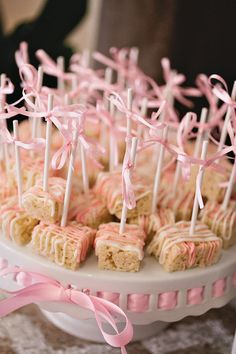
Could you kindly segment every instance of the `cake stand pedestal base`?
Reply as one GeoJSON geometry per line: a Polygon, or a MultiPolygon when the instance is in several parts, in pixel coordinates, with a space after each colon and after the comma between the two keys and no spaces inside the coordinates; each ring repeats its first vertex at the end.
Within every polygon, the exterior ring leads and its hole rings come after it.
{"type": "MultiPolygon", "coordinates": [[[[76,319],[62,313],[56,313],[47,311],[41,309],[42,313],[46,316],[46,318],[56,326],[65,332],[69,334],[85,340],[96,342],[103,343],[105,342],[103,337],[97,325],[96,321],[92,319],[82,320],[76,319]]],[[[137,341],[146,339],[157,334],[161,331],[168,326],[168,323],[158,321],[151,324],[145,325],[133,325],[134,332],[134,336],[132,341],[137,341]]],[[[118,324],[118,328],[123,326],[122,324],[118,324]]],[[[104,323],[104,328],[106,331],[106,326],[104,323]]]]}

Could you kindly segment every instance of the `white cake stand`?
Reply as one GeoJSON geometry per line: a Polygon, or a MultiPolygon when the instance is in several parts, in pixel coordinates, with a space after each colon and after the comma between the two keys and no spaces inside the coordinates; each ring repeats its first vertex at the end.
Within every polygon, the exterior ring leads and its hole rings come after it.
{"type": "MultiPolygon", "coordinates": [[[[97,265],[97,260],[94,254],[90,256],[78,271],[73,272],[60,267],[44,258],[33,254],[29,247],[20,247],[1,237],[0,242],[0,257],[7,259],[10,265],[20,266],[29,271],[40,273],[58,280],[64,285],[69,284],[81,291],[88,289],[90,294],[97,295],[103,293],[116,295],[117,303],[128,316],[134,327],[134,340],[144,339],[156,333],[170,322],[177,321],[189,315],[198,316],[213,308],[220,308],[236,297],[236,245],[225,252],[224,250],[220,261],[215,265],[202,269],[195,269],[182,272],[166,273],[154,258],[145,256],[140,272],[136,273],[127,273],[98,270],[97,265]],[[196,291],[201,294],[199,301],[192,301],[191,295],[196,291]],[[141,312],[137,307],[140,303],[144,304],[141,312]]],[[[86,339],[97,341],[104,341],[98,329],[91,313],[75,305],[49,302],[38,304],[44,313],[54,324],[70,334],[86,339]]],[[[5,279],[0,278],[0,282],[7,282],[8,288],[13,285],[12,277],[5,279]]],[[[5,284],[0,283],[1,288],[5,284]]]]}

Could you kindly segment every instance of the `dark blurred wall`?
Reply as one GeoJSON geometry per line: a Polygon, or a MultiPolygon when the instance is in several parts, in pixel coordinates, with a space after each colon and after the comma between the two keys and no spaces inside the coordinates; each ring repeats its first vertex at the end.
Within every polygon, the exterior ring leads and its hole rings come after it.
{"type": "Polygon", "coordinates": [[[169,45],[175,11],[175,1],[169,0],[103,0],[101,12],[101,21],[98,39],[98,50],[108,55],[110,46],[122,47],[125,46],[136,46],[140,48],[140,66],[150,75],[156,77],[160,71],[160,59],[164,56],[169,56],[169,45]]]}
{"type": "Polygon", "coordinates": [[[107,53],[110,46],[136,46],[140,47],[140,65],[147,73],[158,79],[160,72],[160,57],[169,56],[175,68],[183,72],[187,75],[189,85],[193,83],[197,74],[202,71],[207,74],[218,73],[224,77],[231,86],[233,81],[236,77],[236,51],[234,42],[235,30],[236,0],[118,0],[103,0],[101,15],[101,26],[98,39],[98,50],[107,53]]]}

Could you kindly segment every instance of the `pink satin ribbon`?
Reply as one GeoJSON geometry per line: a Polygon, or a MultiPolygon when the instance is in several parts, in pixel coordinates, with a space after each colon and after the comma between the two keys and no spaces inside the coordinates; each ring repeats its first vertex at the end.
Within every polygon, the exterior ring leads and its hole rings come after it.
{"type": "Polygon", "coordinates": [[[143,118],[140,114],[129,110],[122,97],[116,92],[112,92],[110,97],[109,98],[109,99],[120,112],[126,115],[127,118],[133,120],[137,123],[141,124],[149,128],[150,129],[157,129],[161,127],[163,123],[156,122],[156,120],[160,115],[164,108],[166,103],[166,101],[162,101],[160,106],[158,110],[155,114],[155,121],[153,118],[152,120],[143,118]]]}
{"type": "Polygon", "coordinates": [[[28,46],[28,43],[24,41],[22,43],[21,41],[19,48],[15,53],[15,60],[18,67],[19,69],[22,65],[29,64],[28,46]]]}
{"type": "Polygon", "coordinates": [[[215,96],[212,90],[212,88],[209,82],[208,77],[204,74],[200,74],[197,76],[196,83],[199,88],[199,89],[209,102],[210,108],[211,113],[218,111],[217,110],[217,101],[215,96]]]}
{"type": "Polygon", "coordinates": [[[214,74],[209,77],[209,83],[211,84],[213,88],[212,90],[215,95],[229,107],[231,108],[233,124],[233,125],[236,130],[236,115],[235,111],[236,105],[236,101],[232,100],[232,99],[228,91],[228,87],[224,79],[220,76],[216,74],[214,74]],[[216,81],[216,84],[213,84],[213,81],[216,81]]]}
{"type": "Polygon", "coordinates": [[[6,127],[2,127],[1,129],[0,127],[0,135],[2,138],[2,139],[1,143],[6,144],[15,144],[15,145],[27,150],[38,150],[44,148],[45,144],[45,139],[41,138],[37,138],[29,142],[23,142],[20,140],[18,140],[13,137],[12,136],[6,127]]]}
{"type": "MultiPolygon", "coordinates": [[[[86,111],[86,107],[81,105],[74,105],[75,111],[71,108],[70,110],[64,107],[65,116],[67,113],[71,117],[73,117],[73,112],[76,112],[76,119],[73,120],[69,119],[66,124],[62,124],[59,118],[52,116],[55,112],[51,114],[50,118],[58,129],[62,135],[64,139],[64,143],[62,147],[55,152],[52,158],[52,169],[61,169],[65,164],[69,155],[71,150],[71,146],[73,142],[73,130],[76,129],[78,130],[78,140],[83,147],[87,154],[90,158],[93,164],[100,169],[103,169],[103,164],[99,163],[98,159],[100,155],[104,154],[104,150],[97,142],[86,136],[84,130],[84,126],[86,111]],[[79,119],[80,117],[80,123],[79,119]]],[[[58,108],[57,112],[58,112],[60,116],[64,109],[58,108]]]]}
{"type": "Polygon", "coordinates": [[[36,56],[41,63],[44,71],[46,73],[49,75],[54,76],[61,78],[65,80],[72,80],[74,74],[65,72],[60,69],[57,64],[44,50],[40,49],[36,51],[36,56]]]}
{"type": "Polygon", "coordinates": [[[181,84],[185,82],[186,78],[185,75],[177,73],[171,69],[170,62],[168,58],[163,58],[161,61],[163,72],[164,79],[167,85],[170,87],[171,93],[178,101],[184,105],[189,108],[192,108],[193,104],[190,100],[186,98],[186,96],[197,97],[201,96],[202,95],[200,91],[196,88],[192,87],[189,87],[185,88],[180,86],[181,84]]]}
{"type": "Polygon", "coordinates": [[[14,268],[6,268],[0,272],[0,277],[12,274],[16,275],[23,273],[32,279],[31,285],[26,286],[20,290],[14,291],[0,290],[4,294],[10,295],[9,297],[0,301],[0,317],[3,317],[20,308],[28,304],[46,302],[59,302],[77,305],[82,308],[93,312],[99,328],[106,342],[113,347],[121,347],[121,354],[127,354],[125,347],[131,340],[133,336],[133,328],[126,314],[116,305],[106,300],[85,293],[77,290],[69,286],[65,287],[58,281],[40,274],[26,271],[20,268],[12,267],[14,268]],[[124,317],[125,321],[125,327],[119,334],[119,332],[112,314],[114,314],[124,317]],[[104,331],[102,323],[103,321],[108,322],[117,334],[109,334],[104,331]]]}

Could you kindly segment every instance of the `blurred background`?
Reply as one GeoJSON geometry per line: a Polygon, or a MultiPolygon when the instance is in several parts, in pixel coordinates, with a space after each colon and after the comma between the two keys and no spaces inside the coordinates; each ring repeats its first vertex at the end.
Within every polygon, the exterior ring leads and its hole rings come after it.
{"type": "Polygon", "coordinates": [[[54,58],[60,55],[64,56],[67,63],[72,52],[85,49],[96,50],[108,55],[110,46],[122,47],[127,46],[136,46],[140,48],[140,66],[148,74],[156,79],[160,78],[160,59],[164,56],[168,56],[171,60],[173,67],[187,75],[187,84],[193,84],[198,73],[203,72],[207,74],[217,73],[223,76],[231,86],[236,74],[235,70],[236,52],[233,45],[234,23],[234,15],[236,11],[236,0],[206,0],[191,1],[186,0],[69,0],[0,0],[1,21],[0,58],[0,72],[6,71],[13,80],[16,73],[13,68],[14,52],[22,40],[27,40],[29,44],[32,64],[38,65],[34,57],[34,51],[40,48],[44,49],[54,58]]]}

